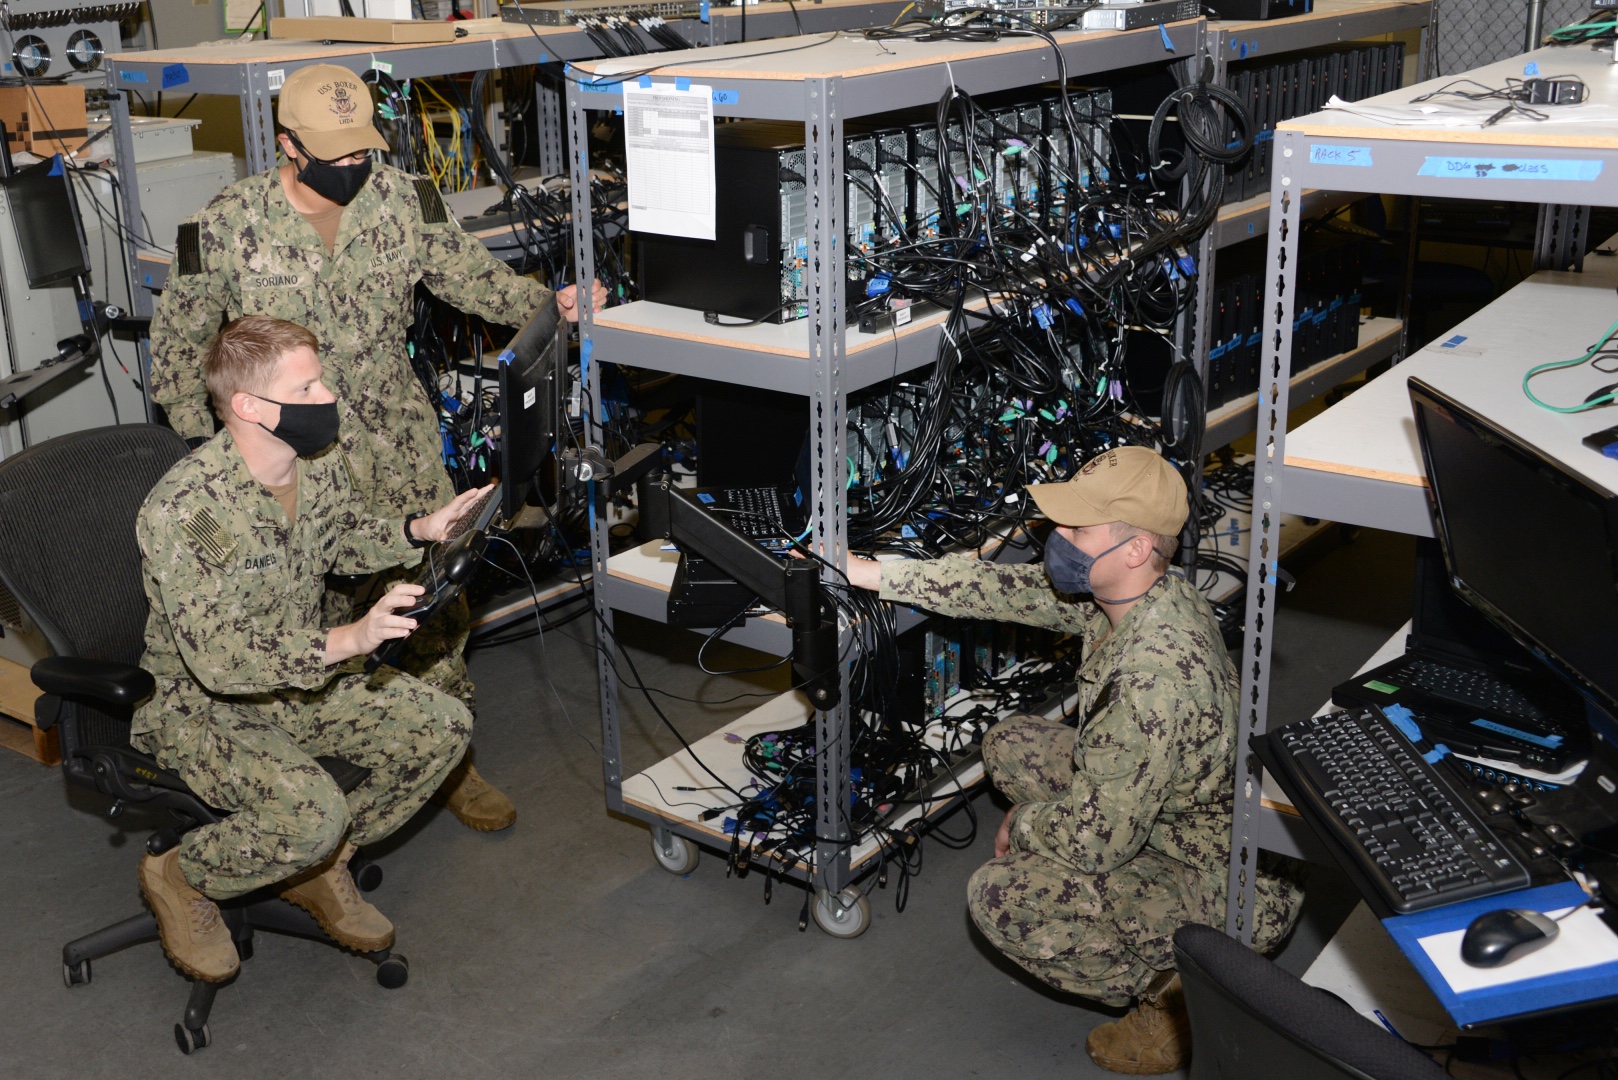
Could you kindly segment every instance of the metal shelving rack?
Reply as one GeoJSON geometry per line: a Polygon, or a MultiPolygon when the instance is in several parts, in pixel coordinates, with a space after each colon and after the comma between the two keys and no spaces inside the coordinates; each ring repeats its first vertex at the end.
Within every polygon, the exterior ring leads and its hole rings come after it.
{"type": "MultiPolygon", "coordinates": [[[[738,382],[795,393],[808,398],[815,484],[811,508],[815,549],[831,566],[846,566],[844,423],[848,393],[931,362],[943,328],[943,316],[925,317],[879,342],[860,340],[844,323],[843,181],[840,163],[844,120],[936,101],[952,84],[978,94],[1049,82],[1059,76],[1057,57],[1047,43],[1025,39],[988,43],[886,41],[842,37],[814,47],[721,46],[653,74],[655,82],[682,79],[728,91],[713,108],[720,115],[803,122],[805,129],[809,245],[808,318],[782,326],[712,327],[699,314],[642,302],[595,313],[586,300],[580,322],[582,367],[592,400],[601,401],[601,363],[616,363],[738,382]]],[[[846,906],[855,900],[846,890],[864,868],[851,855],[852,840],[842,808],[848,801],[849,710],[845,667],[842,705],[816,714],[817,844],[812,864],[782,868],[787,875],[846,906]]],[[[1127,32],[1065,33],[1056,35],[1069,78],[1204,55],[1207,23],[1201,19],[1127,32]]],[[[599,667],[607,808],[651,823],[656,838],[714,842],[690,823],[625,802],[618,713],[618,679],[604,648],[599,667]]],[[[632,610],[660,620],[659,591],[610,573],[607,522],[599,513],[592,520],[592,565],[601,635],[611,635],[615,609],[632,610]]],[[[587,94],[573,81],[567,86],[567,119],[573,147],[584,148],[589,111],[622,107],[622,92],[615,83],[593,86],[587,94]]],[[[588,161],[581,148],[570,151],[574,222],[589,221],[588,161]]],[[[754,619],[763,626],[732,637],[780,653],[785,627],[754,619]]],[[[593,273],[594,256],[588,231],[574,227],[579,275],[593,273]]],[[[586,63],[576,69],[580,78],[591,78],[602,65],[586,63]]],[[[590,440],[600,440],[599,419],[587,417],[590,440]]]]}
{"type": "MultiPolygon", "coordinates": [[[[316,63],[338,64],[360,74],[379,68],[400,81],[533,65],[559,67],[562,63],[598,58],[601,54],[587,34],[574,28],[538,25],[532,12],[513,4],[502,8],[502,22],[476,21],[469,36],[450,42],[400,45],[331,43],[276,39],[110,54],[105,62],[125,221],[141,221],[127,96],[120,91],[216,94],[239,97],[247,172],[266,170],[276,159],[272,102],[287,74],[316,63]]],[[[905,5],[899,0],[826,0],[798,8],[805,31],[861,26],[892,20],[905,5]]],[[[549,174],[564,171],[559,94],[543,80],[536,80],[535,93],[539,116],[541,168],[549,174]]],[[[742,30],[739,10],[715,9],[707,19],[675,19],[669,23],[697,47],[736,39],[742,30]]],[[[768,9],[747,15],[748,37],[767,37],[795,33],[797,27],[785,5],[772,3],[768,9]]],[[[132,242],[127,251],[130,272],[149,289],[161,288],[166,269],[160,260],[141,260],[132,242]]],[[[151,314],[151,300],[143,292],[132,299],[139,315],[151,314]]]]}
{"type": "MultiPolygon", "coordinates": [[[[1417,71],[1431,54],[1429,39],[1432,3],[1395,0],[1317,0],[1312,14],[1268,21],[1214,21],[1209,24],[1210,81],[1225,86],[1232,61],[1283,56],[1288,53],[1420,28],[1423,37],[1417,71]]],[[[1198,246],[1199,285],[1194,316],[1195,361],[1206,386],[1214,278],[1219,250],[1262,234],[1270,214],[1269,197],[1259,196],[1223,207],[1198,246]]],[[[1378,362],[1399,356],[1404,348],[1402,320],[1376,319],[1362,327],[1358,347],[1317,363],[1292,376],[1292,390],[1299,401],[1313,398],[1378,362]]],[[[1210,410],[1203,445],[1217,448],[1254,431],[1262,395],[1254,393],[1210,410]]],[[[1305,193],[1301,215],[1306,218],[1324,215],[1360,196],[1325,189],[1305,193]]]]}
{"type": "MultiPolygon", "coordinates": [[[[1426,197],[1502,199],[1559,206],[1618,206],[1618,134],[1599,126],[1549,120],[1534,125],[1465,130],[1379,126],[1350,114],[1330,112],[1283,122],[1276,134],[1266,261],[1264,390],[1261,397],[1254,489],[1255,522],[1250,536],[1246,628],[1241,659],[1241,743],[1267,730],[1268,689],[1274,632],[1278,528],[1282,510],[1422,535],[1432,535],[1425,482],[1407,466],[1386,467],[1377,461],[1410,458],[1409,448],[1358,447],[1364,467],[1330,468],[1317,461],[1289,461],[1286,455],[1291,384],[1283,375],[1290,353],[1294,297],[1293,278],[1306,191],[1315,188],[1426,197]]],[[[1252,868],[1259,848],[1287,849],[1282,816],[1264,807],[1262,769],[1245,753],[1236,791],[1230,883],[1229,933],[1250,941],[1251,923],[1243,917],[1253,902],[1252,868]]],[[[1526,63],[1583,76],[1594,102],[1618,105],[1618,86],[1608,54],[1572,48],[1539,50],[1465,74],[1492,86],[1521,75],[1526,63]]],[[[1369,409],[1379,395],[1403,390],[1403,379],[1389,375],[1318,417],[1315,424],[1346,408],[1352,413],[1369,409]]],[[[1370,428],[1366,437],[1409,438],[1409,414],[1393,410],[1404,419],[1370,428]]],[[[1416,94],[1442,85],[1435,80],[1371,100],[1401,106],[1416,94]]]]}

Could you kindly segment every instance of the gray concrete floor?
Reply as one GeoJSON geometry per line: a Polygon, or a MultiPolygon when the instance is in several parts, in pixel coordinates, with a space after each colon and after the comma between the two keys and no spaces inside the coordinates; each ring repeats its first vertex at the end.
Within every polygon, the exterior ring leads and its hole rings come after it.
{"type": "MultiPolygon", "coordinates": [[[[873,894],[874,927],[853,943],[796,927],[803,893],[781,886],[766,907],[759,876],[732,880],[711,852],[689,877],[675,878],[652,864],[646,828],[604,813],[590,624],[582,619],[544,636],[473,654],[482,714],[475,744],[480,769],[519,805],[517,826],[497,835],[474,834],[431,806],[381,848],[387,880],[372,898],[395,922],[412,970],[408,987],[390,993],[375,985],[371,964],[317,943],[263,934],[237,982],[220,994],[211,1024],[214,1046],[185,1060],[170,1036],[187,991],[154,944],[96,961],[92,985],[69,991],[60,982],[61,943],[140,910],[134,869],[152,820],[133,811],[112,822],[95,796],[66,789],[59,774],[10,753],[0,757],[0,900],[0,1075],[10,1078],[105,1077],[531,1077],[788,1078],[848,1074],[912,1077],[1065,1077],[1100,1075],[1081,1049],[1087,1032],[1113,1014],[1043,990],[989,950],[970,927],[962,902],[966,876],[988,856],[1001,809],[987,794],[972,803],[983,826],[966,851],[931,843],[905,912],[895,912],[893,888],[873,894]]],[[[1301,582],[1279,616],[1274,718],[1308,714],[1406,617],[1411,546],[1407,540],[1368,532],[1347,546],[1330,540],[1296,562],[1301,582]]],[[[692,664],[695,640],[629,621],[620,630],[650,684],[712,700],[770,685],[701,677],[692,664]]],[[[1353,904],[1351,888],[1334,871],[1312,868],[1305,919],[1279,959],[1301,973],[1353,904]]],[[[673,741],[639,696],[625,694],[624,743],[631,768],[670,753],[673,741]]],[[[688,736],[701,734],[757,702],[745,699],[718,706],[663,703],[688,736]]]]}

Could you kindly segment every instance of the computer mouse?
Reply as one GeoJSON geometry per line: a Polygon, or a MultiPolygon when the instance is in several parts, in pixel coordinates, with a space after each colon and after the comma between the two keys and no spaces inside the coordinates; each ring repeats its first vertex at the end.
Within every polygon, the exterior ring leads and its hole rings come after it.
{"type": "Polygon", "coordinates": [[[1517,909],[1501,909],[1481,914],[1470,923],[1461,941],[1461,956],[1466,963],[1475,967],[1495,967],[1512,962],[1549,944],[1557,936],[1559,929],[1557,922],[1540,912],[1517,909]]]}

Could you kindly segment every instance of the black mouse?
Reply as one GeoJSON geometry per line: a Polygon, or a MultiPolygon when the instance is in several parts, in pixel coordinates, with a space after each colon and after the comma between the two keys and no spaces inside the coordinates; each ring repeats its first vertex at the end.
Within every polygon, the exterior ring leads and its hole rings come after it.
{"type": "Polygon", "coordinates": [[[1502,909],[1481,914],[1470,923],[1461,942],[1461,956],[1466,963],[1475,967],[1496,967],[1516,960],[1549,944],[1557,936],[1559,929],[1557,922],[1540,912],[1517,909],[1502,909]]]}

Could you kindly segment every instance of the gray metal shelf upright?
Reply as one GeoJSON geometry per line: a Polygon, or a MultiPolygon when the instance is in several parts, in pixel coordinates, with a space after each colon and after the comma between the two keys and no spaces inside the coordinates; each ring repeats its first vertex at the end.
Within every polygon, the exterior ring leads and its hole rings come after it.
{"type": "MultiPolygon", "coordinates": [[[[1311,14],[1267,21],[1211,21],[1209,27],[1210,81],[1226,87],[1231,62],[1284,56],[1289,53],[1415,29],[1423,32],[1418,71],[1431,55],[1429,36],[1432,8],[1431,0],[1317,0],[1311,14]]],[[[1219,250],[1262,234],[1270,212],[1268,195],[1224,206],[1198,245],[1198,288],[1194,318],[1194,355],[1199,374],[1207,381],[1214,277],[1219,250]]],[[[1404,348],[1403,333],[1390,333],[1387,326],[1368,327],[1359,347],[1321,362],[1295,378],[1293,389],[1303,393],[1301,400],[1314,397],[1382,360],[1396,357],[1404,348]]],[[[1259,395],[1253,394],[1210,411],[1203,445],[1216,448],[1253,431],[1257,421],[1259,395]]],[[[1335,189],[1308,192],[1302,210],[1304,218],[1322,215],[1351,201],[1335,189]]]]}
{"type": "MultiPolygon", "coordinates": [[[[1431,536],[1426,487],[1370,468],[1324,469],[1319,462],[1289,462],[1286,455],[1290,382],[1283,374],[1290,354],[1303,191],[1315,188],[1438,198],[1506,200],[1557,206],[1618,206],[1618,134],[1606,126],[1555,120],[1480,128],[1397,127],[1330,110],[1282,123],[1275,137],[1264,292],[1263,367],[1248,568],[1247,619],[1240,660],[1242,716],[1238,728],[1241,745],[1266,730],[1276,602],[1276,574],[1281,511],[1431,536]]],[[[1262,807],[1262,769],[1245,751],[1238,773],[1231,856],[1229,932],[1250,941],[1255,857],[1282,823],[1262,807]]],[[[1608,107],[1618,104],[1618,76],[1606,52],[1569,48],[1539,50],[1463,74],[1487,85],[1504,85],[1507,77],[1521,77],[1527,63],[1583,77],[1593,102],[1608,107]]],[[[1442,79],[1371,99],[1377,105],[1402,106],[1419,93],[1440,87],[1442,79]]],[[[1326,413],[1355,406],[1353,396],[1326,413]]]]}
{"type": "MultiPolygon", "coordinates": [[[[846,566],[844,427],[848,392],[930,362],[942,331],[942,319],[911,329],[898,348],[874,356],[850,341],[843,310],[844,269],[842,149],[844,120],[934,102],[953,85],[976,95],[1053,81],[1063,69],[1045,42],[1018,38],[995,43],[884,41],[838,35],[818,45],[761,51],[753,45],[720,46],[650,75],[658,83],[680,79],[729,91],[714,106],[715,115],[803,122],[805,129],[808,218],[807,317],[786,327],[718,328],[704,325],[700,313],[683,313],[642,302],[598,313],[582,298],[581,353],[591,400],[600,401],[603,362],[686,373],[793,392],[808,397],[815,486],[811,509],[815,551],[832,566],[846,566]]],[[[844,667],[842,704],[814,715],[816,742],[817,842],[812,866],[785,869],[825,896],[843,897],[853,878],[848,820],[849,695],[844,667]]],[[[1204,55],[1206,22],[1198,19],[1135,31],[1057,34],[1069,78],[1204,55]]],[[[577,226],[590,217],[586,131],[589,111],[621,108],[623,93],[615,81],[593,86],[588,94],[570,80],[567,95],[576,262],[581,276],[594,272],[590,232],[577,226]]],[[[693,841],[709,839],[684,824],[625,803],[618,712],[618,680],[604,640],[599,669],[607,807],[693,841]]],[[[636,595],[610,573],[607,521],[593,514],[591,539],[596,611],[603,638],[612,634],[614,610],[626,607],[659,618],[647,605],[651,594],[636,595]]],[[[602,437],[598,416],[586,418],[591,442],[602,437]]],[[[576,78],[591,79],[597,66],[586,62],[575,69],[576,78]]],[[[839,651],[847,651],[853,632],[843,626],[839,651]]]]}

